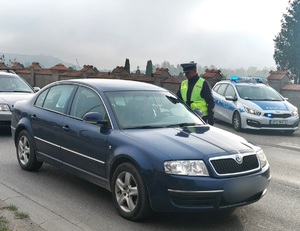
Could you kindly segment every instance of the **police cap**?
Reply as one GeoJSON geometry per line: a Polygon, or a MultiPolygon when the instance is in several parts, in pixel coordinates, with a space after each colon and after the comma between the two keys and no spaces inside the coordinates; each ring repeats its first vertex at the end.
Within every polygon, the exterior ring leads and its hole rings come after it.
{"type": "Polygon", "coordinates": [[[186,73],[191,70],[196,68],[197,63],[194,63],[193,61],[189,63],[185,63],[181,64],[182,68],[183,68],[183,72],[186,73]]]}

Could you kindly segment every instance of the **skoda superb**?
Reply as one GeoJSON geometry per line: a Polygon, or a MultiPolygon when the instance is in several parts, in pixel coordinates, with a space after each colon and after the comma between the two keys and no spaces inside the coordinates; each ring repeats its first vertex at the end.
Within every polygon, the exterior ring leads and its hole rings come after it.
{"type": "Polygon", "coordinates": [[[263,130],[272,130],[283,131],[288,134],[293,134],[298,129],[299,119],[298,109],[284,98],[274,89],[263,82],[262,78],[242,77],[233,76],[230,80],[219,81],[213,88],[212,91],[215,102],[215,119],[223,121],[232,124],[236,131],[240,131],[244,129],[263,130]]]}
{"type": "Polygon", "coordinates": [[[163,212],[192,212],[224,210],[256,202],[264,196],[271,177],[269,164],[262,149],[238,136],[206,124],[174,94],[157,86],[135,81],[95,79],[80,79],[55,82],[45,87],[29,100],[17,102],[14,108],[11,127],[19,164],[23,170],[35,171],[42,167],[43,162],[56,165],[76,175],[92,182],[110,191],[117,211],[123,217],[130,220],[139,220],[148,216],[152,211],[163,212]]]}

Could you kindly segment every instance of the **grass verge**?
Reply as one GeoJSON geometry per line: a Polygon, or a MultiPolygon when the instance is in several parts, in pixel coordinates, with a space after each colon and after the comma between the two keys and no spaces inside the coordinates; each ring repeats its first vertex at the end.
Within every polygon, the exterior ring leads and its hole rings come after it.
{"type": "MultiPolygon", "coordinates": [[[[14,214],[15,219],[28,219],[29,217],[28,213],[20,212],[18,211],[18,207],[14,205],[11,204],[7,206],[0,207],[0,210],[5,210],[12,211],[14,214]]],[[[9,222],[5,216],[0,216],[0,231],[11,231],[10,227],[9,226],[9,222]]]]}
{"type": "Polygon", "coordinates": [[[5,217],[1,216],[0,217],[0,231],[9,231],[8,222],[8,221],[5,217]]]}

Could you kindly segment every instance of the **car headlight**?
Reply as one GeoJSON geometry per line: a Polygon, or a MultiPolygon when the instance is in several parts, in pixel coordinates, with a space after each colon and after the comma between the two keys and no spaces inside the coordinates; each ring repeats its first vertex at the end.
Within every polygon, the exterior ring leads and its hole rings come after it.
{"type": "Polygon", "coordinates": [[[298,109],[297,108],[292,112],[292,116],[298,116],[298,109]]]}
{"type": "Polygon", "coordinates": [[[208,170],[207,170],[206,166],[202,160],[178,160],[176,161],[168,161],[164,162],[164,169],[166,173],[171,174],[181,175],[196,176],[209,176],[208,170]]]}
{"type": "Polygon", "coordinates": [[[253,114],[259,116],[261,115],[261,112],[257,110],[251,108],[245,105],[243,105],[244,108],[246,112],[251,113],[249,114],[253,114]]]}
{"type": "Polygon", "coordinates": [[[5,104],[0,104],[0,111],[10,111],[9,105],[5,104]]]}
{"type": "Polygon", "coordinates": [[[261,167],[264,167],[267,163],[267,159],[262,149],[258,150],[260,151],[257,151],[257,155],[258,155],[261,167]]]}

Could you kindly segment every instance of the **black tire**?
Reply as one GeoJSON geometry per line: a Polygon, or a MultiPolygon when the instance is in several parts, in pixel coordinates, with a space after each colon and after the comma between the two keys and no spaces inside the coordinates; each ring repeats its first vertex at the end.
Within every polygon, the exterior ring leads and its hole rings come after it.
{"type": "Polygon", "coordinates": [[[234,112],[232,120],[232,124],[234,129],[239,132],[242,130],[241,127],[241,118],[239,112],[235,111],[237,112],[234,112]]]}
{"type": "Polygon", "coordinates": [[[31,137],[27,131],[23,129],[18,136],[16,143],[17,158],[20,165],[22,169],[30,171],[35,171],[39,169],[40,169],[43,164],[43,162],[38,161],[36,158],[35,148],[31,137]]]}
{"type": "Polygon", "coordinates": [[[113,175],[111,184],[112,190],[112,195],[115,207],[120,215],[125,218],[129,220],[136,221],[141,220],[147,217],[151,214],[151,210],[147,191],[145,183],[141,174],[137,168],[131,163],[125,162],[117,167],[113,175]]]}

